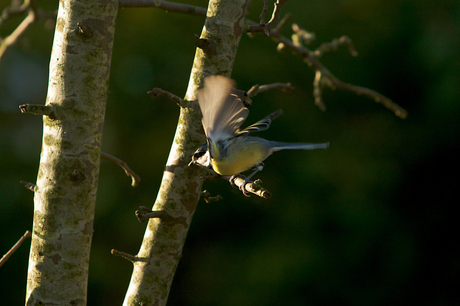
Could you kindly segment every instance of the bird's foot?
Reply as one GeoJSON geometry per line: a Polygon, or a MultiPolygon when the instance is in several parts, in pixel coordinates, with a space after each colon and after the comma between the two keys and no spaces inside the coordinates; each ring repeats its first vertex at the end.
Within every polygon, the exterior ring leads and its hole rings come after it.
{"type": "Polygon", "coordinates": [[[247,178],[244,176],[238,175],[234,175],[230,177],[229,181],[232,186],[238,187],[241,192],[247,197],[251,197],[250,196],[245,187],[249,182],[249,177],[247,178]],[[244,178],[244,183],[239,186],[236,185],[234,181],[236,177],[244,178]]]}

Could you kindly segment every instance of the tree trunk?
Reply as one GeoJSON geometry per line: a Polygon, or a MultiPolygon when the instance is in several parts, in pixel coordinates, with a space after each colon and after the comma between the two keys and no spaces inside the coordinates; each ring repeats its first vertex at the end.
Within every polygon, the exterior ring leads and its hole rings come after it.
{"type": "Polygon", "coordinates": [[[116,16],[118,5],[117,0],[96,0],[90,1],[60,0],[50,65],[50,75],[46,104],[52,111],[50,115],[43,117],[44,127],[41,157],[35,190],[33,232],[29,263],[26,301],[26,305],[86,305],[88,269],[99,169],[102,133],[107,95],[116,16]]]}
{"type": "Polygon", "coordinates": [[[230,76],[241,36],[244,31],[245,17],[249,0],[210,0],[206,21],[201,35],[201,39],[208,39],[203,49],[197,49],[184,104],[181,109],[178,125],[160,188],[153,210],[164,210],[172,217],[150,219],[141,247],[138,253],[129,287],[123,305],[165,305],[168,297],[174,274],[180,258],[187,233],[198,201],[202,183],[198,176],[198,167],[186,167],[195,149],[205,141],[201,126],[201,114],[196,99],[196,92],[205,76],[215,74],[230,76]]]}

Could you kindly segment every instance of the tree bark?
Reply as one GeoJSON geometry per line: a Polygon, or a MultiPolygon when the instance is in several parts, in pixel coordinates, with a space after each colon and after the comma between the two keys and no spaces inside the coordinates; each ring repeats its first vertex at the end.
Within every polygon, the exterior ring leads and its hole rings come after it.
{"type": "Polygon", "coordinates": [[[123,305],[166,305],[174,274],[178,264],[189,227],[198,201],[202,183],[198,175],[198,167],[187,167],[194,151],[205,141],[201,125],[201,114],[196,99],[196,92],[205,76],[217,74],[226,76],[230,76],[241,36],[244,32],[246,12],[249,0],[211,0],[208,7],[207,16],[201,36],[207,47],[197,49],[184,104],[181,109],[178,125],[158,195],[152,210],[165,210],[171,217],[150,219],[141,247],[137,255],[132,276],[123,305]]]}
{"type": "Polygon", "coordinates": [[[86,305],[88,270],[99,169],[101,140],[108,89],[110,66],[118,4],[116,0],[95,0],[91,1],[69,0],[60,0],[50,64],[50,73],[46,105],[54,108],[50,116],[43,116],[44,131],[41,156],[35,191],[35,201],[32,241],[30,253],[26,299],[26,305],[86,305]]]}

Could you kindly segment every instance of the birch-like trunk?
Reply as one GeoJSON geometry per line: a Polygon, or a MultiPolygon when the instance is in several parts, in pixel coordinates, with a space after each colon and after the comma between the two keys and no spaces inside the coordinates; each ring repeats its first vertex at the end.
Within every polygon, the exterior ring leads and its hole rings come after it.
{"type": "Polygon", "coordinates": [[[230,76],[241,36],[244,31],[246,12],[249,0],[210,0],[208,8],[207,16],[201,37],[215,41],[215,48],[207,53],[197,48],[196,54],[185,99],[192,102],[186,102],[181,109],[178,125],[158,195],[152,210],[166,210],[171,218],[151,219],[148,224],[141,247],[138,253],[129,287],[123,305],[166,305],[174,274],[180,258],[190,224],[198,201],[202,183],[198,176],[198,167],[186,167],[195,149],[205,141],[201,125],[201,114],[196,99],[196,92],[205,76],[215,74],[230,76]]]}
{"type": "Polygon", "coordinates": [[[46,105],[55,108],[52,115],[43,117],[44,127],[41,157],[35,190],[33,231],[29,262],[26,301],[26,305],[86,305],[88,270],[99,169],[102,133],[107,95],[116,16],[118,5],[117,0],[60,0],[50,65],[50,73],[46,105]]]}

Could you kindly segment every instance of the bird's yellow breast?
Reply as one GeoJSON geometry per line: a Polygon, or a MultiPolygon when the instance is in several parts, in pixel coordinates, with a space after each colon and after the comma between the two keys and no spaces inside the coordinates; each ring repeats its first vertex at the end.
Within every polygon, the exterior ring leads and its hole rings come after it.
{"type": "Polygon", "coordinates": [[[213,156],[211,160],[214,171],[221,175],[229,176],[238,174],[251,168],[264,160],[268,155],[268,150],[261,142],[250,140],[245,137],[238,137],[233,139],[232,139],[227,147],[227,152],[213,156]]]}

